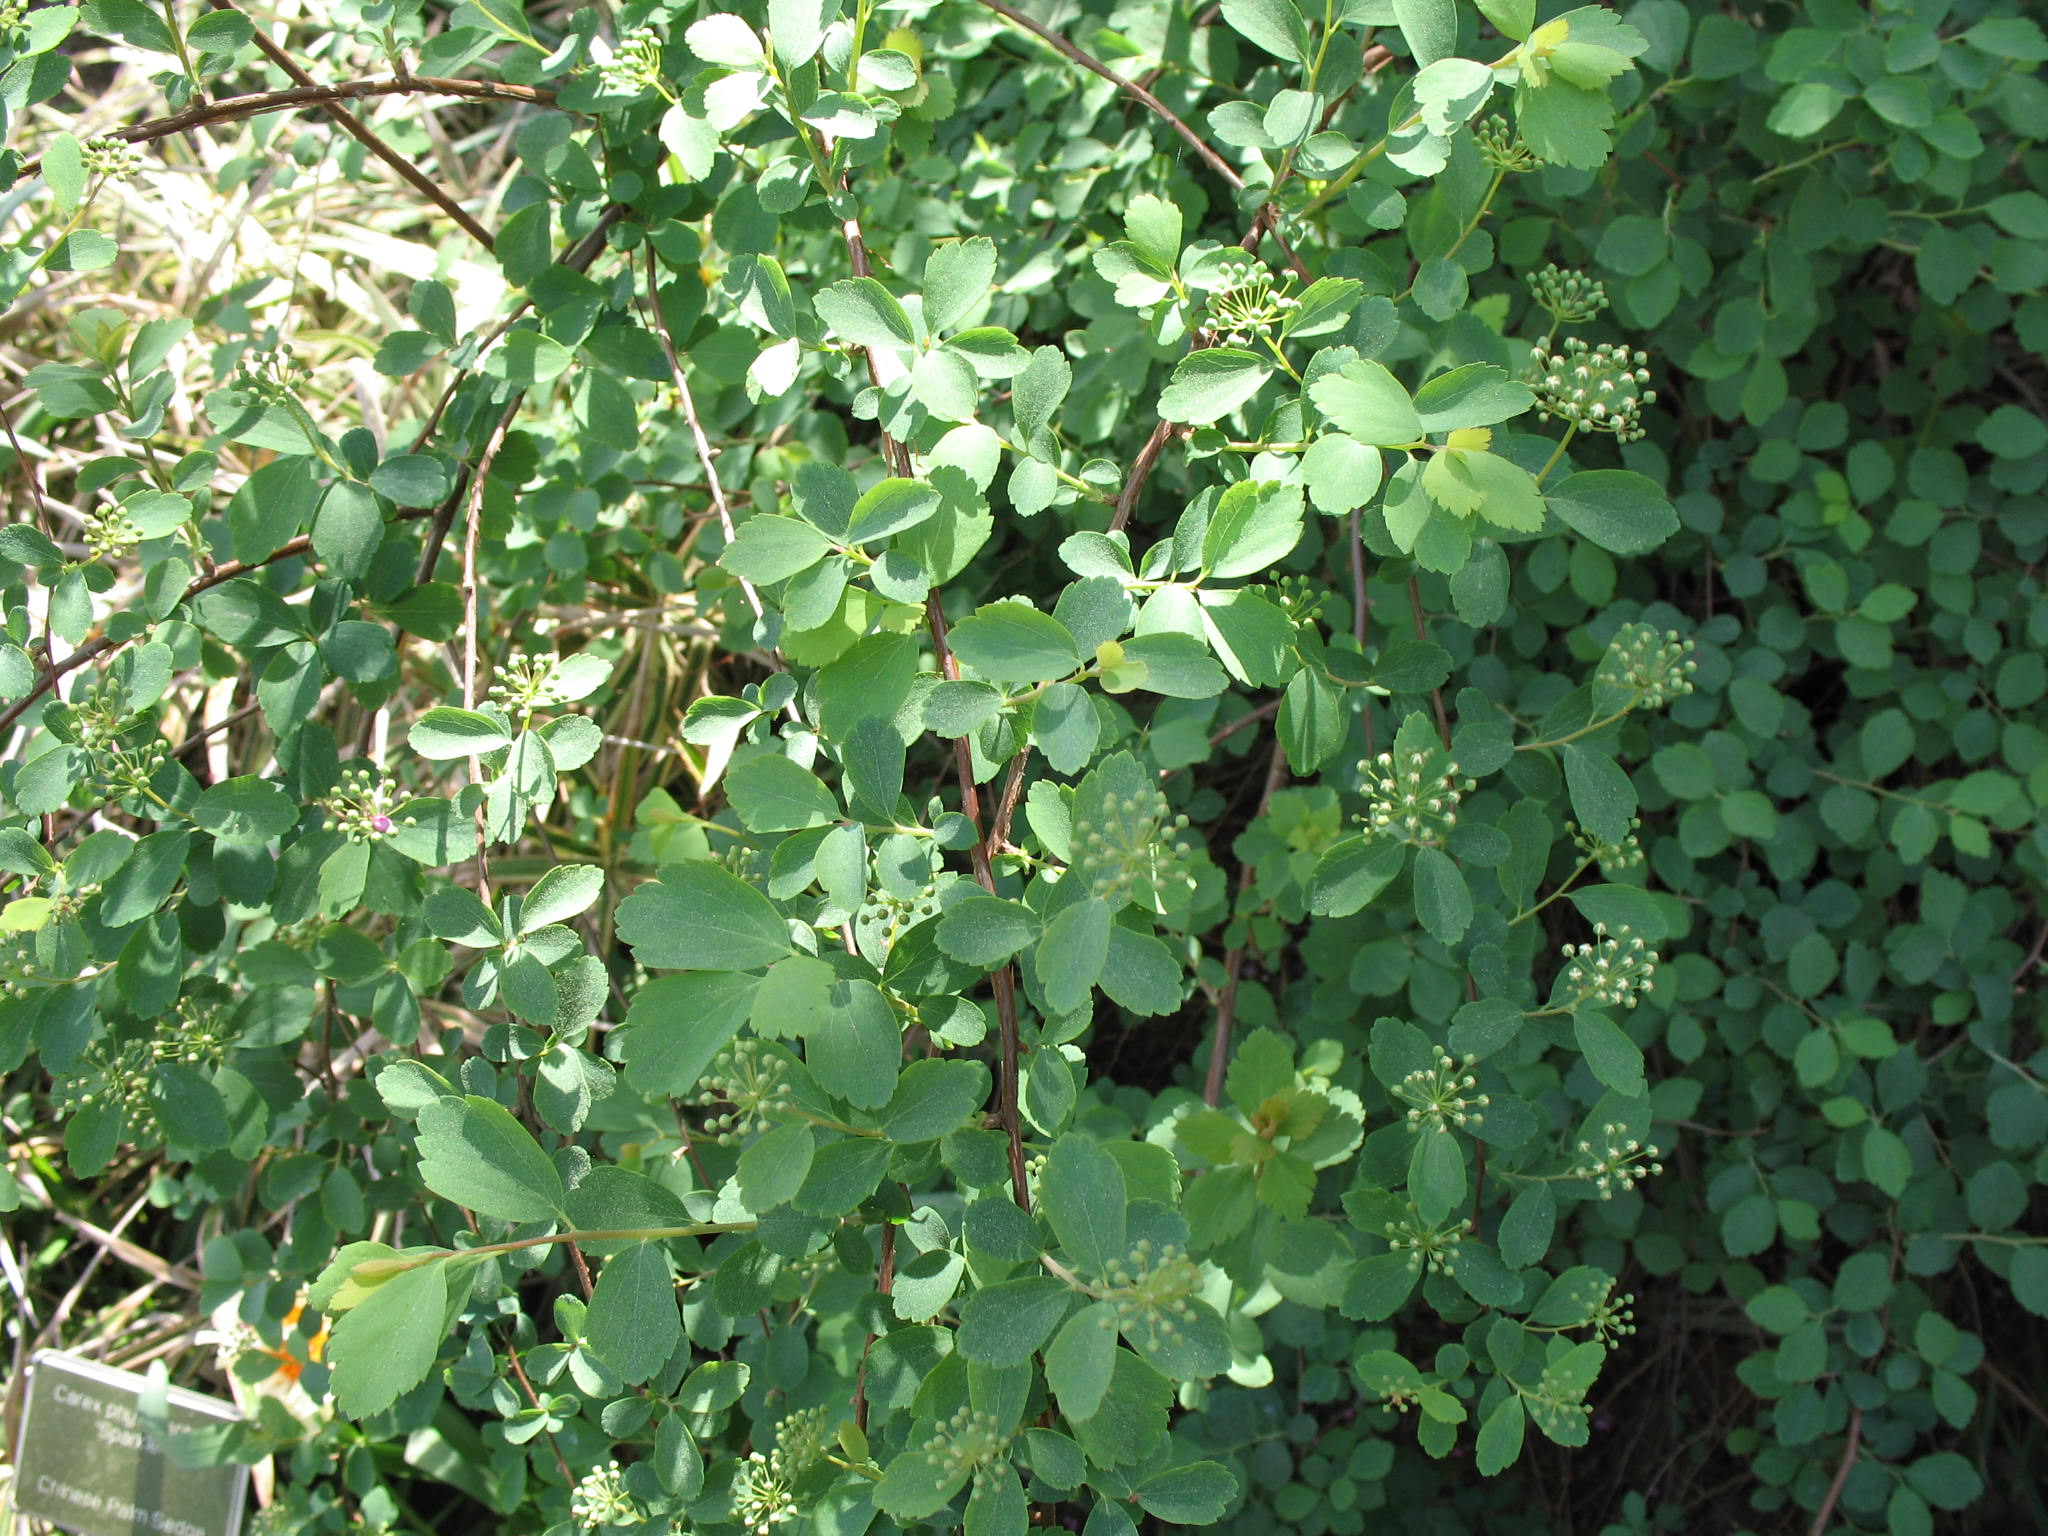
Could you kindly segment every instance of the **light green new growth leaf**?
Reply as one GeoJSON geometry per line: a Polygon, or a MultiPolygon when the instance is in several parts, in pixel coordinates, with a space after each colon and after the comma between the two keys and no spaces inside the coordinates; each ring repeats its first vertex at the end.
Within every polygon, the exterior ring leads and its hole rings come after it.
{"type": "Polygon", "coordinates": [[[1380,447],[1396,447],[1416,442],[1423,437],[1422,421],[1408,392],[1383,365],[1368,359],[1357,359],[1333,373],[1323,375],[1308,387],[1309,398],[1336,428],[1362,443],[1380,447]]]}
{"type": "Polygon", "coordinates": [[[334,1324],[324,1352],[337,1411],[358,1421],[383,1411],[427,1378],[446,1332],[447,1270],[443,1263],[431,1262],[394,1274],[373,1287],[362,1301],[341,1315],[334,1324]]]}

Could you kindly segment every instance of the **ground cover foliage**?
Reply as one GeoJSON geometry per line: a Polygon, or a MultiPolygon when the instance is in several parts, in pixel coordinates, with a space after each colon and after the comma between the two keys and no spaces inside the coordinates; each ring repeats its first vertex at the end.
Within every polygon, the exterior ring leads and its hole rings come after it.
{"type": "Polygon", "coordinates": [[[1593,7],[1426,0],[643,4],[26,5],[1,5],[10,508],[0,533],[5,1267],[11,1424],[28,1348],[60,1343],[238,1396],[250,1423],[185,1453],[264,1462],[262,1530],[902,1530],[1941,1531],[2037,1529],[2048,1253],[2034,1219],[2048,1119],[2041,1031],[2048,299],[2048,38],[2017,0],[1593,7]]]}

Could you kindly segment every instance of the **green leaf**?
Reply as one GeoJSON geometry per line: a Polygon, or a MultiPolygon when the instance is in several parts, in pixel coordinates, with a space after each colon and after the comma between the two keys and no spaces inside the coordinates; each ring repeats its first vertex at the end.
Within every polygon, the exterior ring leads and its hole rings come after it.
{"type": "Polygon", "coordinates": [[[1112,911],[1107,902],[1091,896],[1062,909],[1046,926],[1045,932],[1034,952],[1034,970],[1049,1007],[1057,1015],[1072,1013],[1082,1007],[1100,977],[1107,958],[1112,911]]]}
{"type": "Polygon", "coordinates": [[[806,1039],[806,1060],[821,1088],[859,1107],[879,1110],[888,1105],[896,1089],[903,1050],[902,1026],[884,993],[868,981],[834,981],[824,1021],[806,1039]]]}
{"type": "Polygon", "coordinates": [[[784,581],[814,566],[832,550],[831,541],[808,523],[795,518],[760,514],[739,525],[734,539],[720,556],[717,564],[742,578],[765,586],[784,581]]]}
{"type": "Polygon", "coordinates": [[[1579,823],[1596,838],[1609,845],[1618,845],[1628,836],[1638,805],[1635,787],[1625,770],[1610,756],[1576,742],[1566,743],[1561,750],[1573,809],[1579,823]]]}
{"type": "Polygon", "coordinates": [[[1639,1097],[1647,1092],[1642,1051],[1606,1014],[1582,1009],[1573,1018],[1574,1036],[1592,1074],[1602,1085],[1628,1097],[1639,1097]]]}
{"type": "Polygon", "coordinates": [[[195,824],[213,835],[217,841],[236,844],[262,844],[288,831],[299,821],[299,801],[282,783],[250,775],[220,781],[202,792],[190,810],[195,824]]]}
{"type": "Polygon", "coordinates": [[[1356,1261],[1352,1269],[1339,1307],[1344,1316],[1358,1321],[1377,1322],[1392,1316],[1406,1301],[1418,1280],[1421,1267],[1419,1258],[1410,1251],[1395,1250],[1356,1261]]]}
{"type": "Polygon", "coordinates": [[[441,706],[429,710],[413,722],[408,739],[413,750],[433,762],[480,756],[509,745],[512,737],[504,722],[496,716],[450,706],[441,706]]]}
{"type": "Polygon", "coordinates": [[[1611,553],[1637,556],[1654,550],[1678,530],[1678,516],[1652,480],[1628,470],[1597,470],[1575,473],[1544,493],[1548,509],[1570,528],[1611,553]]]}
{"type": "Polygon", "coordinates": [[[881,1129],[892,1141],[909,1144],[935,1140],[959,1128],[981,1108],[989,1092],[988,1070],[976,1061],[927,1059],[910,1063],[902,1072],[895,1092],[879,1117],[881,1129]]]}
{"type": "Polygon", "coordinates": [[[923,523],[936,514],[941,506],[940,492],[924,481],[900,478],[884,479],[861,496],[852,509],[845,541],[854,545],[873,542],[923,523]]]}
{"type": "Polygon", "coordinates": [[[1004,961],[1033,941],[1041,931],[1037,917],[1021,904],[986,895],[974,895],[948,906],[939,921],[936,933],[939,946],[948,956],[974,966],[990,968],[1004,961]]]}
{"type": "Polygon", "coordinates": [[[1200,425],[1214,422],[1248,402],[1273,373],[1273,364],[1254,353],[1231,347],[1214,347],[1188,353],[1176,366],[1171,380],[1159,397],[1159,413],[1164,420],[1200,425]]]}
{"type": "Polygon", "coordinates": [[[1531,1183],[1517,1195],[1502,1218],[1498,1233],[1498,1245],[1502,1262],[1512,1269],[1521,1269],[1540,1262],[1550,1249],[1556,1218],[1556,1201],[1550,1183],[1531,1183]]]}
{"type": "Polygon", "coordinates": [[[804,1122],[781,1125],[757,1138],[741,1154],[736,1168],[741,1197],[750,1211],[762,1213],[793,1200],[804,1184],[810,1171],[816,1147],[812,1127],[804,1122]]]}
{"type": "Polygon", "coordinates": [[[1399,875],[1406,861],[1406,848],[1403,844],[1352,837],[1334,844],[1317,860],[1308,883],[1308,909],[1322,916],[1345,917],[1364,908],[1399,875]]]}
{"type": "Polygon", "coordinates": [[[375,1285],[364,1299],[337,1318],[323,1356],[331,1369],[331,1386],[337,1411],[356,1421],[382,1412],[428,1377],[446,1330],[447,1296],[445,1264],[430,1261],[395,1274],[375,1285]]]}
{"type": "Polygon", "coordinates": [[[1427,66],[1454,53],[1457,45],[1457,16],[1453,0],[1393,0],[1393,11],[1403,37],[1418,65],[1427,66]]]}
{"type": "Polygon", "coordinates": [[[1494,1476],[1511,1466],[1521,1455],[1526,1425],[1526,1416],[1521,1397],[1511,1392],[1489,1412],[1481,1426],[1475,1445],[1475,1466],[1482,1475],[1494,1476]]]}
{"type": "Polygon", "coordinates": [[[762,833],[794,831],[827,824],[839,818],[841,808],[832,793],[815,775],[779,753],[771,752],[742,763],[730,770],[725,779],[727,796],[742,824],[751,832],[762,833]]]}
{"type": "Polygon", "coordinates": [[[1155,1472],[1136,1486],[1135,1496],[1142,1509],[1168,1525],[1197,1526],[1218,1522],[1238,1492],[1238,1481],[1226,1467],[1215,1461],[1196,1461],[1155,1472]]]}
{"type": "Polygon", "coordinates": [[[1041,1207],[1068,1256],[1087,1271],[1101,1276],[1127,1255],[1125,1177],[1110,1154],[1092,1139],[1072,1132],[1055,1141],[1039,1183],[1041,1207]]]}
{"type": "Polygon", "coordinates": [[[1052,1276],[1029,1276],[980,1289],[962,1304],[956,1339],[961,1355],[969,1361],[989,1366],[1016,1366],[1026,1364],[1051,1336],[1077,1295],[1065,1282],[1052,1276]]]}
{"type": "MultiPolygon", "coordinates": [[[[916,330],[901,303],[882,284],[870,277],[857,277],[836,282],[816,295],[815,304],[819,315],[837,336],[857,346],[887,349],[909,349],[917,343],[916,330]]],[[[708,23],[699,22],[692,33],[708,23]]]]}
{"type": "Polygon", "coordinates": [[[1417,1135],[1409,1163],[1408,1182],[1409,1193],[1424,1223],[1439,1225],[1464,1202],[1467,1194],[1466,1166],[1462,1146],[1453,1131],[1425,1126],[1417,1135]]]}
{"type": "Polygon", "coordinates": [[[1303,518],[1302,489],[1270,482],[1240,481],[1224,492],[1210,518],[1202,545],[1202,566],[1210,576],[1228,579],[1256,575],[1290,555],[1301,537],[1303,518]]]}
{"type": "Polygon", "coordinates": [[[968,239],[938,245],[926,260],[923,277],[924,316],[927,327],[936,335],[951,334],[993,288],[998,256],[993,240],[979,236],[968,239]]]}
{"type": "Polygon", "coordinates": [[[1058,620],[1021,602],[1007,601],[986,605],[953,626],[950,638],[955,657],[991,682],[1017,684],[1045,682],[1068,675],[1078,669],[1081,657],[1072,636],[1058,620]]]}
{"type": "Polygon", "coordinates": [[[465,1098],[438,1098],[421,1107],[416,1121],[421,1180],[437,1194],[480,1215],[512,1221],[550,1221],[563,1215],[564,1189],[560,1175],[528,1131],[496,1102],[473,1095],[465,1098]]]}
{"type": "Polygon", "coordinates": [[[1348,363],[1335,372],[1322,375],[1310,385],[1307,394],[1337,429],[1359,442],[1379,447],[1395,447],[1419,441],[1423,435],[1422,421],[1407,391],[1382,364],[1362,358],[1348,363]]]}
{"type": "MultiPolygon", "coordinates": [[[[1231,28],[1269,53],[1288,62],[1307,64],[1310,60],[1310,44],[1307,24],[1295,0],[1225,0],[1220,9],[1224,20],[1231,28]]],[[[1168,262],[1178,255],[1178,243],[1176,239],[1168,262]]]]}
{"type": "Polygon", "coordinates": [[[617,931],[644,965],[655,968],[722,971],[752,970],[767,966],[792,950],[785,921],[761,893],[720,866],[697,859],[663,868],[661,880],[643,885],[618,906],[617,931]]]}
{"type": "Polygon", "coordinates": [[[1113,1302],[1097,1301],[1073,1314],[1061,1326],[1045,1354],[1046,1381],[1066,1418],[1077,1423],[1093,1417],[1110,1385],[1116,1363],[1117,1343],[1117,1311],[1113,1302]]]}
{"type": "Polygon", "coordinates": [[[682,1335],[673,1272],[663,1247],[655,1242],[634,1243],[605,1262],[591,1296],[584,1325],[584,1342],[602,1363],[629,1386],[653,1377],[671,1357],[682,1335]]]}
{"type": "Polygon", "coordinates": [[[1414,864],[1415,905],[1417,918],[1432,937],[1447,945],[1454,945],[1462,939],[1474,916],[1474,903],[1468,884],[1458,866],[1440,848],[1417,849],[1414,864]]]}

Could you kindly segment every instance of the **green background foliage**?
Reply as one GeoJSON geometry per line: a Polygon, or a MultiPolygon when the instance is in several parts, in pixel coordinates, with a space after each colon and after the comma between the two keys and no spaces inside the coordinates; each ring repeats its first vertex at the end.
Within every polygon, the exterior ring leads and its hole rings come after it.
{"type": "Polygon", "coordinates": [[[2040,1527],[2048,1055],[2040,1033],[2048,772],[2048,374],[2048,36],[2015,0],[1540,8],[1523,0],[1134,0],[1020,11],[994,0],[357,4],[299,12],[97,0],[0,8],[13,386],[0,566],[0,976],[10,1343],[69,1344],[236,1395],[249,1421],[189,1454],[274,1463],[265,1530],[1137,1531],[2005,1531],[2040,1527]]]}

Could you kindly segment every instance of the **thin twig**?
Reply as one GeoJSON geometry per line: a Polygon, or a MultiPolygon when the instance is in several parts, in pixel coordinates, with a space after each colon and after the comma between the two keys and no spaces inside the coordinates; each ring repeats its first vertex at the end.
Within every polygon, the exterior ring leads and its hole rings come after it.
{"type": "MultiPolygon", "coordinates": [[[[478,80],[426,77],[357,80],[325,85],[307,82],[284,90],[256,93],[199,103],[178,113],[111,131],[107,136],[133,144],[156,141],[198,128],[219,125],[267,114],[396,95],[429,94],[481,100],[505,100],[541,106],[552,105],[555,93],[540,88],[478,80]]],[[[26,161],[19,174],[23,179],[39,174],[41,159],[26,161]]]]}
{"type": "MultiPolygon", "coordinates": [[[[441,209],[488,251],[494,248],[493,236],[439,185],[336,100],[324,103],[324,110],[334,123],[399,175],[401,179],[441,209]]],[[[267,59],[301,87],[315,87],[318,83],[281,47],[270,39],[260,26],[255,27],[253,41],[267,59]]],[[[227,0],[210,0],[216,10],[234,12],[237,8],[227,0]]]]}
{"type": "MultiPolygon", "coordinates": [[[[1225,982],[1217,997],[1215,1024],[1204,1092],[1204,1102],[1212,1108],[1220,1104],[1225,1082],[1241,974],[1249,942],[1249,931],[1246,942],[1232,947],[1225,956],[1225,982]]],[[[1264,813],[1272,797],[1287,779],[1287,762],[1282,748],[1277,742],[1273,749],[1256,816],[1264,813]]],[[[1251,888],[1256,876],[1255,867],[1249,861],[1240,868],[1239,899],[1251,888]]]]}
{"type": "Polygon", "coordinates": [[[1084,50],[1001,0],[979,0],[984,6],[1045,42],[1067,57],[1129,95],[1161,119],[1208,165],[1235,190],[1245,187],[1244,178],[1184,121],[1141,84],[1120,76],[1084,50]]]}
{"type": "Polygon", "coordinates": [[[1852,1406],[1847,1426],[1846,1442],[1843,1454],[1832,1481],[1810,1527],[1810,1536],[1824,1536],[1859,1452],[1862,1415],[1861,1407],[1852,1406]]]}
{"type": "MultiPolygon", "coordinates": [[[[734,539],[736,530],[708,438],[705,433],[660,301],[656,254],[651,243],[647,251],[649,302],[660,344],[670,370],[679,405],[690,433],[698,462],[705,477],[712,505],[728,545],[734,539]]],[[[758,621],[766,616],[764,606],[756,588],[742,576],[739,584],[758,621]]]]}

